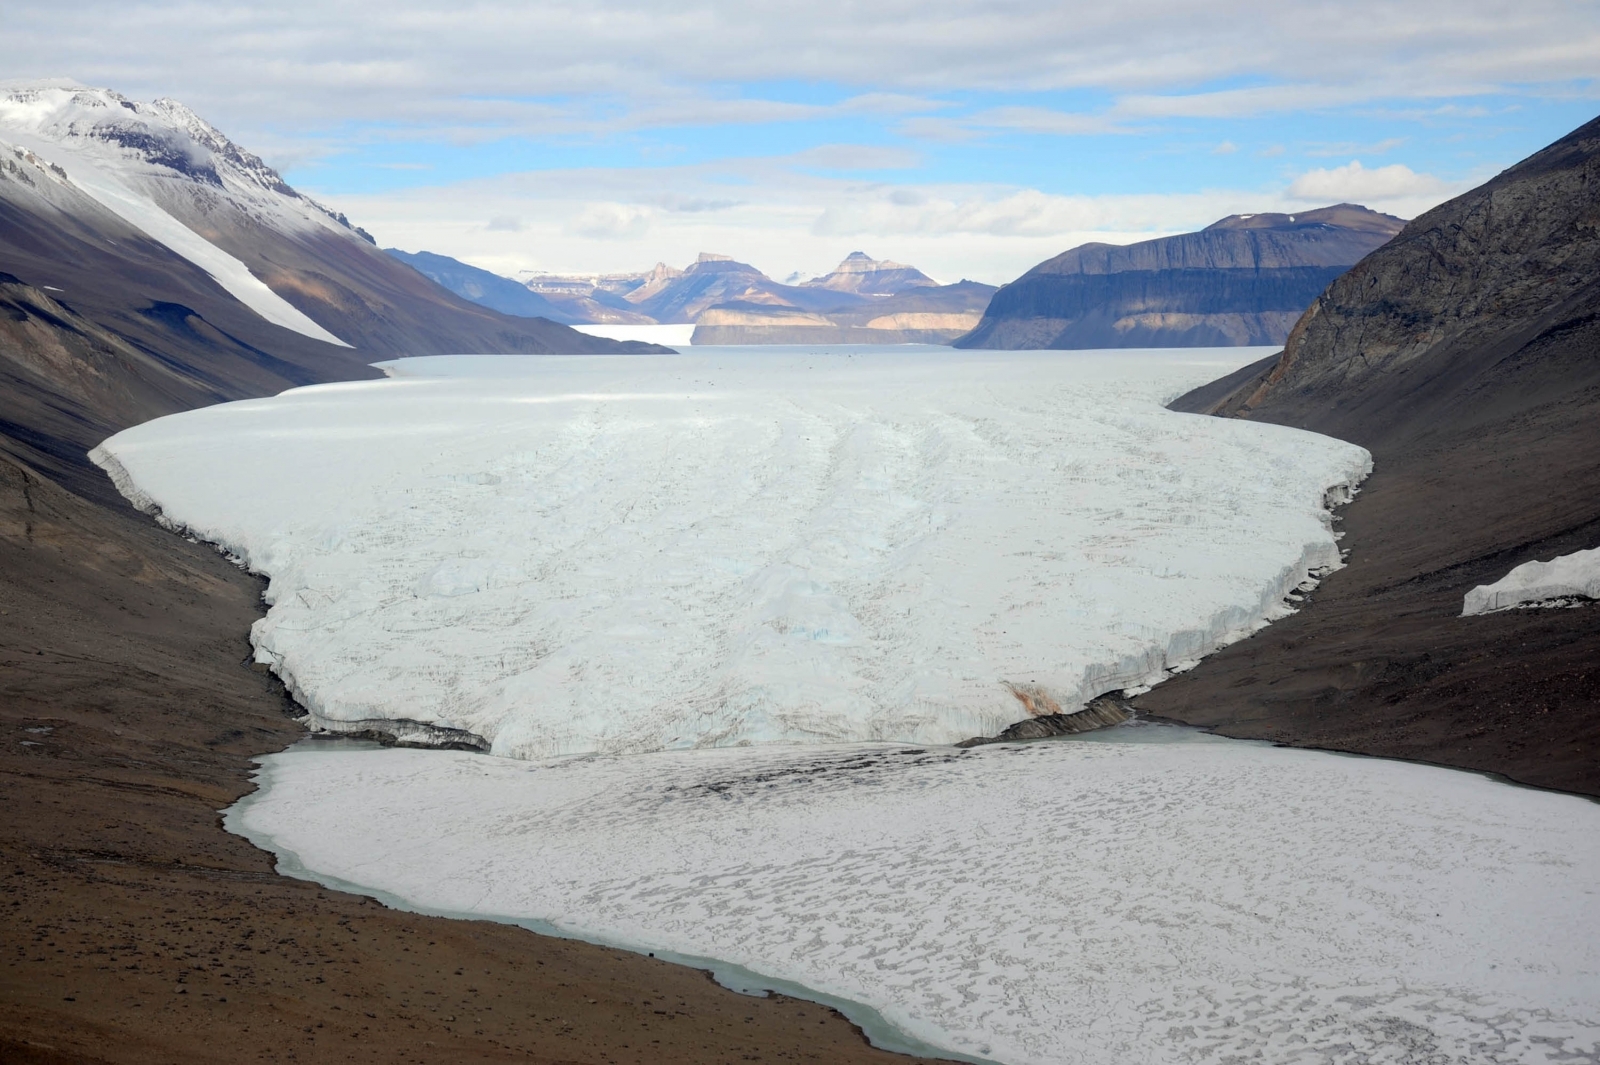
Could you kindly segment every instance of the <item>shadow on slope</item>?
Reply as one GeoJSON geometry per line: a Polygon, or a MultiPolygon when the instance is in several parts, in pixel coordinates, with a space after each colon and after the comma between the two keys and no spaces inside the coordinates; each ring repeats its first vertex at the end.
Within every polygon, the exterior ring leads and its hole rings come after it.
{"type": "Polygon", "coordinates": [[[1375,472],[1345,516],[1351,565],[1327,579],[1308,609],[1216,655],[1137,700],[1141,711],[1214,727],[1226,734],[1401,757],[1498,772],[1528,783],[1600,795],[1600,609],[1524,610],[1461,618],[1463,595],[1523,563],[1600,545],[1600,165],[1600,120],[1594,121],[1482,186],[1420,217],[1332,284],[1298,322],[1281,355],[1181,397],[1172,409],[1291,424],[1362,444],[1374,453],[1375,472]]]}

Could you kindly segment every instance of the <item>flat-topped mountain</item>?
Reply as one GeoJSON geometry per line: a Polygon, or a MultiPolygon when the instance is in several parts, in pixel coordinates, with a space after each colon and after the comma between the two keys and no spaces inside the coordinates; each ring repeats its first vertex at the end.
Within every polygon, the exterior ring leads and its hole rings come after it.
{"type": "Polygon", "coordinates": [[[1356,205],[1343,204],[1302,213],[1237,215],[1224,218],[1201,231],[1122,246],[1093,243],[1074,248],[1035,267],[997,292],[978,327],[954,343],[959,347],[1002,349],[1221,346],[1282,343],[1299,315],[1333,278],[1397,234],[1403,221],[1356,205]]]}
{"type": "Polygon", "coordinates": [[[1528,782],[1600,794],[1600,607],[1516,610],[1462,617],[1464,596],[1525,564],[1600,546],[1600,122],[1599,118],[1475,189],[1423,215],[1328,286],[1300,318],[1282,353],[1175,401],[1174,409],[1238,416],[1307,428],[1362,444],[1374,454],[1375,472],[1345,516],[1350,567],[1331,576],[1308,609],[1142,696],[1146,709],[1241,734],[1495,770],[1528,782]]]}

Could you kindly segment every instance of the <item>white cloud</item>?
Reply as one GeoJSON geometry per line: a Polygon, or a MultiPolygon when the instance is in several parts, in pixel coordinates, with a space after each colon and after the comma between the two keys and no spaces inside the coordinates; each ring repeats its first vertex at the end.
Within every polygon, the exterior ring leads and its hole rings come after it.
{"type": "Polygon", "coordinates": [[[582,211],[567,224],[567,233],[597,240],[636,240],[649,231],[653,221],[653,212],[641,206],[617,203],[592,203],[584,207],[582,211]]]}
{"type": "Polygon", "coordinates": [[[784,161],[798,166],[837,170],[868,170],[911,169],[920,164],[920,157],[917,153],[901,148],[854,144],[832,144],[811,148],[786,157],[784,161]]]}
{"type": "Polygon", "coordinates": [[[1432,175],[1420,174],[1401,164],[1368,169],[1356,159],[1346,165],[1328,169],[1313,169],[1302,174],[1289,185],[1288,196],[1305,201],[1378,203],[1422,197],[1442,196],[1451,186],[1432,175]]]}
{"type": "MultiPolygon", "coordinates": [[[[1303,182],[1295,193],[1288,188],[1222,189],[1170,194],[1057,195],[1037,189],[993,185],[858,181],[794,168],[790,157],[765,157],[644,170],[624,168],[531,172],[453,185],[328,198],[388,245],[450,254],[511,277],[524,270],[607,272],[644,269],[659,261],[685,266],[701,250],[723,251],[781,278],[797,271],[809,277],[824,274],[851,250],[913,263],[937,278],[950,281],[965,277],[1000,284],[1070,247],[1092,241],[1120,244],[1197,229],[1231,213],[1293,211],[1348,199],[1349,188],[1303,182]],[[481,221],[485,215],[514,215],[523,221],[522,231],[487,231],[481,221]],[[1310,203],[1297,194],[1340,192],[1310,203]]],[[[1382,208],[1408,217],[1434,205],[1448,189],[1430,195],[1383,201],[1382,208]]]]}
{"type": "Polygon", "coordinates": [[[1034,189],[971,189],[905,189],[861,190],[827,206],[812,225],[813,235],[833,237],[962,237],[981,236],[1009,239],[1104,239],[1113,234],[1126,240],[1146,239],[1201,227],[1231,213],[1279,209],[1282,195],[1257,191],[1222,190],[1175,194],[1054,195],[1034,189]]]}
{"type": "Polygon", "coordinates": [[[1384,154],[1406,143],[1406,138],[1396,137],[1365,144],[1347,143],[1313,145],[1304,149],[1304,154],[1314,157],[1368,155],[1384,154]]]}
{"type": "MultiPolygon", "coordinates": [[[[7,72],[19,78],[71,74],[136,96],[175,95],[252,142],[259,133],[372,121],[470,138],[488,129],[544,131],[794,120],[825,113],[913,116],[938,112],[924,94],[962,90],[1005,92],[1086,88],[1111,94],[1113,120],[1242,115],[1372,101],[1425,100],[1580,81],[1600,76],[1600,7],[1587,0],[1346,0],[1336,4],[1258,0],[1138,0],[1064,8],[1051,0],[819,0],[803,5],[743,0],[689,0],[671,5],[639,0],[478,0],[464,11],[421,0],[334,4],[304,0],[219,0],[215,3],[130,4],[119,0],[81,0],[69,5],[13,4],[6,11],[7,72]],[[838,85],[857,95],[832,103],[744,97],[727,86],[784,83],[838,85]],[[1186,89],[1227,81],[1262,83],[1213,93],[1186,89]]],[[[1071,126],[1086,119],[1045,113],[1016,121],[1071,126]]]]}

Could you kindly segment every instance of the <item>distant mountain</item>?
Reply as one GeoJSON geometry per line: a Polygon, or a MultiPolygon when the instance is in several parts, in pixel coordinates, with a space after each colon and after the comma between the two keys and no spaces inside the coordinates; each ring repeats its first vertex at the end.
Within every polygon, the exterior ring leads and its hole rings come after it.
{"type": "Polygon", "coordinates": [[[522,288],[569,322],[587,324],[693,324],[695,344],[834,343],[943,343],[974,328],[995,288],[970,281],[943,287],[916,268],[854,252],[829,274],[797,284],[778,283],[757,268],[724,255],[705,253],[683,270],[660,263],[646,272],[596,275],[535,274],[522,285],[439,255],[394,253],[461,295],[516,314],[535,307],[510,288],[522,288]]]}
{"type": "Polygon", "coordinates": [[[997,292],[978,327],[954,343],[957,347],[1002,349],[1220,346],[1282,344],[1299,315],[1333,279],[1394,236],[1404,222],[1350,203],[1301,213],[1237,215],[1222,219],[1202,231],[1123,246],[1089,243],[1040,264],[997,292]]]}
{"type": "Polygon", "coordinates": [[[635,309],[626,296],[648,285],[683,273],[659,263],[649,272],[594,275],[564,275],[545,273],[534,274],[524,282],[524,286],[559,308],[575,323],[641,325],[655,324],[655,320],[635,309]]]}
{"type": "Polygon", "coordinates": [[[1173,408],[1296,426],[1350,440],[1372,451],[1375,471],[1342,517],[1350,565],[1329,577],[1302,611],[1141,696],[1145,709],[1235,734],[1500,772],[1524,782],[1600,795],[1600,605],[1461,616],[1465,594],[1528,563],[1600,546],[1600,119],[1596,119],[1479,187],[1422,215],[1326,288],[1297,322],[1282,353],[1178,399],[1173,408]]]}
{"type": "Polygon", "coordinates": [[[969,281],[943,287],[916,268],[854,252],[829,274],[795,286],[779,284],[764,276],[738,275],[747,285],[741,294],[706,306],[695,318],[694,344],[864,344],[945,343],[975,327],[995,288],[969,281]]]}
{"type": "Polygon", "coordinates": [[[661,323],[693,323],[702,311],[717,304],[759,295],[765,291],[782,287],[756,268],[723,255],[702,252],[696,261],[676,276],[665,276],[628,295],[629,302],[640,312],[661,323]]]}
{"type": "Polygon", "coordinates": [[[445,288],[467,300],[513,316],[545,319],[566,324],[589,321],[585,318],[575,318],[546,298],[513,280],[467,264],[453,258],[425,251],[411,254],[391,247],[386,253],[407,264],[445,288]]]}
{"type": "Polygon", "coordinates": [[[886,260],[873,260],[863,252],[857,251],[850,254],[828,275],[805,282],[805,286],[869,295],[896,295],[915,287],[938,287],[938,283],[914,267],[886,260]]]}
{"type": "Polygon", "coordinates": [[[948,286],[916,284],[898,294],[816,310],[771,302],[735,301],[711,307],[699,316],[693,338],[695,345],[728,344],[890,344],[913,343],[944,344],[970,330],[980,319],[996,288],[967,280],[948,286]]]}

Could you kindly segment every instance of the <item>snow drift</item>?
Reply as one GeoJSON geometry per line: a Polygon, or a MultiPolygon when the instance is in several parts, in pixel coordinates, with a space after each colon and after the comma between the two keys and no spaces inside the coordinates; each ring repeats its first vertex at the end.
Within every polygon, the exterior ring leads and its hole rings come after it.
{"type": "Polygon", "coordinates": [[[1560,556],[1548,562],[1533,561],[1517,566],[1498,582],[1474,588],[1465,595],[1462,617],[1521,606],[1568,605],[1580,599],[1600,599],[1600,548],[1560,556]]]}

